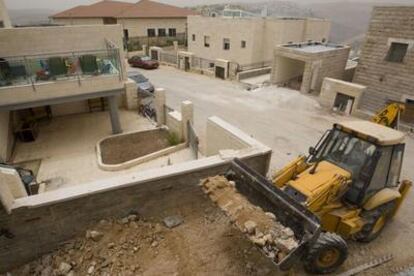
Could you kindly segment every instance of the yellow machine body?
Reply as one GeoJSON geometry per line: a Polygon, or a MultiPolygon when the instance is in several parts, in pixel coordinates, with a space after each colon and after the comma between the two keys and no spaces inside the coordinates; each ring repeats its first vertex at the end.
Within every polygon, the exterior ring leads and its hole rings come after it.
{"type": "MultiPolygon", "coordinates": [[[[372,210],[391,201],[395,202],[395,207],[391,214],[392,217],[396,213],[411,187],[411,182],[406,180],[401,183],[399,187],[391,188],[383,188],[364,202],[362,206],[358,207],[345,203],[343,197],[352,181],[352,176],[350,172],[328,161],[322,160],[317,164],[310,162],[304,156],[300,156],[275,173],[272,180],[274,185],[282,189],[288,194],[297,198],[300,203],[304,205],[312,212],[319,217],[323,230],[330,232],[334,232],[345,238],[349,238],[360,231],[366,222],[360,212],[372,210]]],[[[354,129],[354,136],[358,136],[354,129]]],[[[384,143],[384,141],[376,141],[379,143],[384,143]]],[[[360,137],[367,136],[361,134],[360,137]]]]}

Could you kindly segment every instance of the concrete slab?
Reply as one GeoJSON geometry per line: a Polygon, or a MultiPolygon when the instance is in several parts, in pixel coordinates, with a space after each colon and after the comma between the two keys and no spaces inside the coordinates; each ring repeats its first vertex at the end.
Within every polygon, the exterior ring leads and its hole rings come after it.
{"type": "MultiPolygon", "coordinates": [[[[28,160],[40,159],[41,163],[37,175],[38,181],[47,181],[46,190],[52,190],[115,176],[129,172],[157,167],[160,167],[182,162],[189,160],[193,160],[192,152],[188,149],[182,150],[168,156],[164,156],[143,164],[133,167],[129,169],[116,172],[109,172],[103,171],[98,167],[95,147],[97,142],[101,139],[111,134],[111,128],[108,112],[97,112],[95,113],[87,113],[53,118],[50,123],[40,125],[39,137],[35,142],[29,143],[25,143],[17,142],[14,156],[12,162],[19,163],[28,160]]],[[[136,111],[132,111],[120,110],[120,118],[122,127],[125,132],[131,131],[151,129],[155,127],[150,121],[139,116],[136,111]]]]}

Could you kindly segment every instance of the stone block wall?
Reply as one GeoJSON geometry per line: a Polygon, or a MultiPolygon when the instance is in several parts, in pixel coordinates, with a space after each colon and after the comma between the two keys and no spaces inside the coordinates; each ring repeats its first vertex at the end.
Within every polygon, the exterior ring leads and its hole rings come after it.
{"type": "Polygon", "coordinates": [[[392,7],[376,7],[373,9],[372,16],[367,35],[363,46],[361,52],[360,60],[356,70],[353,82],[365,85],[367,89],[361,101],[361,108],[368,111],[374,112],[382,108],[388,100],[400,101],[404,101],[408,98],[414,99],[414,19],[414,6],[396,6],[392,7]],[[392,41],[399,42],[409,43],[408,50],[402,63],[398,63],[386,61],[386,57],[392,41]]]}
{"type": "MultiPolygon", "coordinates": [[[[21,265],[57,248],[60,244],[78,235],[83,235],[90,226],[103,218],[126,216],[129,212],[134,211],[145,217],[151,217],[161,219],[167,214],[170,209],[182,206],[190,206],[206,199],[197,184],[203,178],[224,173],[229,167],[229,160],[224,160],[217,156],[148,171],[134,173],[115,178],[75,186],[15,200],[10,215],[0,205],[0,221],[1,229],[13,235],[12,239],[0,236],[0,273],[6,272],[17,266],[21,265]]],[[[264,175],[267,173],[271,150],[265,147],[245,154],[238,154],[249,166],[264,175]]]]}

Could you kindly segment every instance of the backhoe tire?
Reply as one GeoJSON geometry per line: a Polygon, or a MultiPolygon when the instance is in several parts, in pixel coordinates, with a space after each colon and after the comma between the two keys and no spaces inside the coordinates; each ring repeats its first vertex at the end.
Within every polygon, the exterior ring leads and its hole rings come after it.
{"type": "Polygon", "coordinates": [[[334,272],[337,268],[341,266],[346,259],[348,255],[348,249],[347,244],[343,238],[336,234],[328,232],[323,232],[309,250],[304,260],[304,266],[305,270],[309,273],[316,274],[326,274],[334,272]]]}
{"type": "Polygon", "coordinates": [[[361,231],[355,234],[355,239],[360,242],[366,242],[364,243],[370,242],[378,237],[384,228],[386,224],[389,220],[393,210],[394,210],[396,203],[395,201],[391,201],[376,208],[372,210],[368,211],[364,211],[361,215],[366,222],[362,228],[361,231]]]}

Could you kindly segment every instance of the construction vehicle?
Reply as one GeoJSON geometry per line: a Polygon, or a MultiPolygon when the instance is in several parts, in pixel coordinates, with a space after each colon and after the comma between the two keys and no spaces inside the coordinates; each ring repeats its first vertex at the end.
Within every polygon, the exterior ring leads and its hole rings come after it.
{"type": "Polygon", "coordinates": [[[318,273],[331,273],[344,262],[347,256],[347,247],[344,239],[354,239],[361,242],[369,242],[378,237],[384,227],[396,213],[411,187],[411,182],[407,180],[399,182],[404,152],[404,133],[376,123],[365,121],[351,121],[333,125],[332,129],[326,132],[316,147],[309,148],[309,156],[300,156],[275,174],[272,180],[273,184],[296,201],[304,206],[318,218],[324,231],[330,235],[319,240],[319,245],[312,247],[308,256],[305,260],[305,267],[309,272],[318,273]]]}
{"type": "Polygon", "coordinates": [[[321,274],[332,273],[346,260],[348,253],[346,239],[352,239],[362,242],[369,242],[378,237],[384,227],[396,213],[410,190],[411,182],[407,180],[399,182],[404,152],[404,133],[376,123],[365,121],[351,121],[342,123],[334,124],[333,128],[325,133],[315,147],[310,147],[308,156],[300,156],[279,171],[269,180],[250,169],[239,160],[235,160],[226,175],[227,179],[235,181],[237,190],[253,203],[268,212],[273,212],[281,223],[291,228],[300,242],[299,246],[277,264],[281,270],[289,269],[296,261],[301,260],[307,272],[321,274]]]}
{"type": "Polygon", "coordinates": [[[372,122],[382,125],[397,129],[399,128],[399,122],[401,113],[405,110],[405,103],[392,102],[375,114],[371,119],[372,122]]]}

